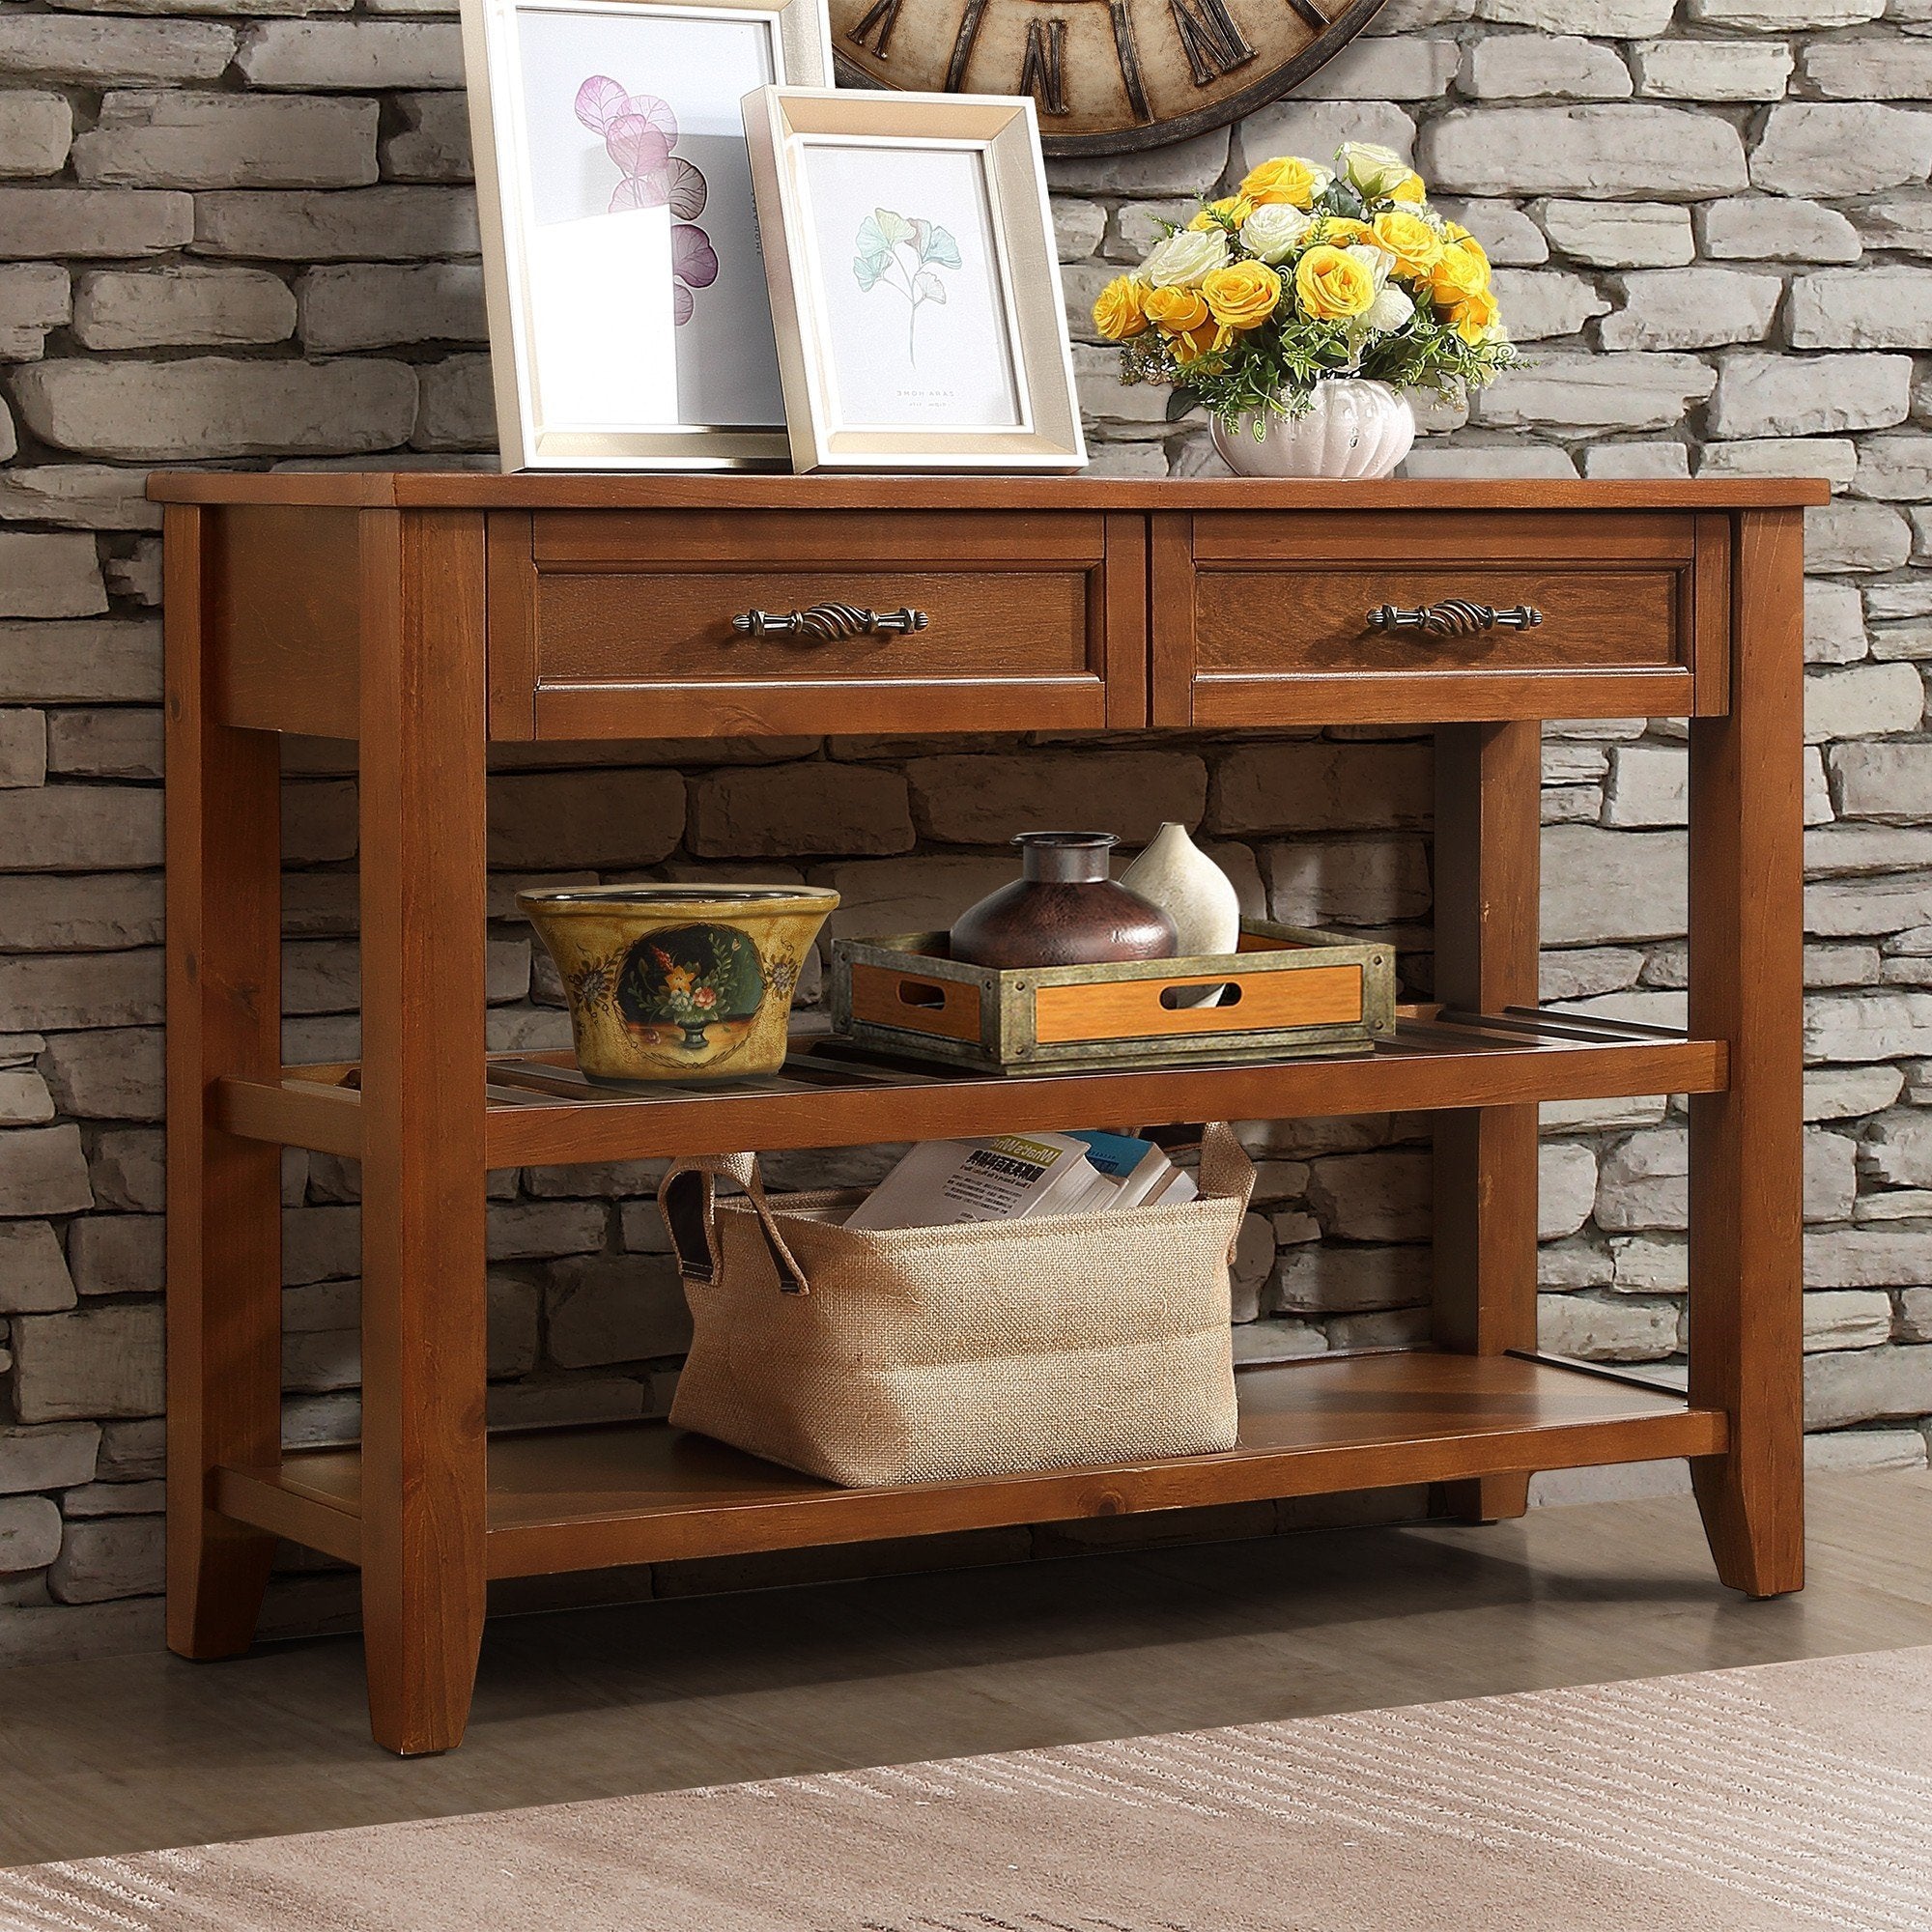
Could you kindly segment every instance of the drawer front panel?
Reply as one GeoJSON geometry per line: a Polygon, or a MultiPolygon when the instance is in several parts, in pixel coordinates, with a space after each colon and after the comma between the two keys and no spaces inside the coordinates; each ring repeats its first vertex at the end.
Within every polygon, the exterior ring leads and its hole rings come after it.
{"type": "MultiPolygon", "coordinates": [[[[539,583],[537,674],[541,686],[639,682],[712,682],[955,677],[1084,677],[1089,673],[1088,571],[1072,567],[1018,577],[980,572],[879,571],[850,568],[544,575],[539,583]],[[817,605],[891,613],[909,607],[928,618],[923,631],[831,637],[747,636],[734,629],[733,616],[753,611],[787,613],[817,605]]],[[[836,616],[824,620],[828,629],[843,628],[836,616]]]]}
{"type": "Polygon", "coordinates": [[[495,736],[578,737],[1127,726],[1146,723],[1144,520],[1097,514],[787,512],[552,515],[493,519],[492,725],[495,736]]]}
{"type": "Polygon", "coordinates": [[[1294,571],[1231,569],[1202,573],[1198,582],[1196,663],[1203,671],[1423,671],[1446,669],[1664,668],[1683,664],[1677,574],[1662,570],[1557,574],[1543,568],[1433,565],[1418,567],[1294,571]],[[1529,629],[1493,628],[1455,636],[1411,629],[1377,630],[1369,616],[1385,605],[1411,611],[1452,600],[1503,611],[1528,606],[1540,612],[1543,622],[1529,629]]]}
{"type": "Polygon", "coordinates": [[[1226,725],[1348,722],[1442,722],[1518,717],[1670,715],[1723,708],[1729,590],[1727,519],[1669,514],[1590,515],[1325,512],[1268,516],[1236,513],[1156,520],[1153,549],[1154,723],[1226,725]],[[1422,625],[1391,623],[1390,613],[1430,613],[1422,625]],[[1527,609],[1537,621],[1511,622],[1527,609]]]}

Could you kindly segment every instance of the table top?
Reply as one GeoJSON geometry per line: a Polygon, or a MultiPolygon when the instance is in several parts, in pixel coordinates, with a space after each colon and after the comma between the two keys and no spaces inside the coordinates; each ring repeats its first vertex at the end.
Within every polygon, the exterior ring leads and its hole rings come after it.
{"type": "Polygon", "coordinates": [[[1087,477],[910,475],[830,476],[743,472],[577,472],[396,469],[306,471],[167,470],[151,474],[147,493],[157,501],[188,504],[495,510],[762,509],[1088,511],[1092,512],[1230,511],[1718,511],[1801,507],[1830,500],[1823,479],[1782,476],[1629,480],[1428,479],[1351,482],[1224,478],[1146,480],[1087,477]]]}

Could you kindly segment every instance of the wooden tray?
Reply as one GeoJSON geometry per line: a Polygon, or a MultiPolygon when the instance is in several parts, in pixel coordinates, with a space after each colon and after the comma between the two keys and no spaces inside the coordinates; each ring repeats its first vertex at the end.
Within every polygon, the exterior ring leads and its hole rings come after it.
{"type": "Polygon", "coordinates": [[[1355,944],[1322,931],[1244,919],[1236,953],[1115,964],[1000,970],[952,961],[945,932],[833,942],[831,1008],[834,1031],[866,1049],[999,1073],[1179,1065],[1365,1051],[1394,1031],[1394,958],[1388,946],[1355,944]],[[1216,1004],[1185,1006],[1174,996],[1189,987],[1224,987],[1216,1004]]]}

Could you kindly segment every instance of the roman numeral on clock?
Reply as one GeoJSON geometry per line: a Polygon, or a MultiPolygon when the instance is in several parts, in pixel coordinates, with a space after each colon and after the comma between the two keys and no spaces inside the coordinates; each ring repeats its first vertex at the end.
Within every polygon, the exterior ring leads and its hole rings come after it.
{"type": "Polygon", "coordinates": [[[1152,111],[1142,75],[1127,0],[1109,0],[1109,8],[1116,44],[1117,56],[1129,104],[1138,120],[1144,123],[1152,121],[1152,111]]]}
{"type": "Polygon", "coordinates": [[[1321,13],[1312,0],[1288,0],[1291,9],[1308,25],[1318,33],[1323,31],[1329,24],[1329,17],[1321,13]]]}
{"type": "Polygon", "coordinates": [[[1255,49],[1246,42],[1223,0],[1168,0],[1196,87],[1207,87],[1222,75],[1255,58],[1255,49]]]}
{"type": "Polygon", "coordinates": [[[1064,117],[1067,112],[1064,79],[1065,18],[1057,16],[1043,20],[1037,17],[1029,21],[1017,92],[1034,95],[1043,114],[1064,117]]]}
{"type": "Polygon", "coordinates": [[[956,92],[961,90],[967,65],[987,6],[987,0],[967,0],[957,32],[945,81],[945,90],[956,92]]]}
{"type": "Polygon", "coordinates": [[[867,44],[867,37],[876,34],[872,49],[881,60],[888,58],[890,42],[904,0],[876,0],[870,8],[845,37],[852,44],[863,47],[867,44]]]}

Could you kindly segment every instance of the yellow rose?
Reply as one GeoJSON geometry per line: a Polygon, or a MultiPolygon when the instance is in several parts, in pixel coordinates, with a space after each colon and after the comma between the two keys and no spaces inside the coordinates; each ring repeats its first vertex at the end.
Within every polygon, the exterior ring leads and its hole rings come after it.
{"type": "Polygon", "coordinates": [[[1393,210],[1378,214],[1370,224],[1375,242],[1395,257],[1396,272],[1412,279],[1426,279],[1443,252],[1443,244],[1430,224],[1414,214],[1393,210]]]}
{"type": "Polygon", "coordinates": [[[1367,312],[1377,297],[1376,276],[1365,263],[1339,247],[1323,244],[1309,249],[1300,259],[1295,270],[1295,293],[1301,308],[1307,315],[1324,321],[1347,320],[1367,312]]]}
{"type": "Polygon", "coordinates": [[[1449,308],[1449,320],[1457,334],[1465,342],[1473,346],[1481,342],[1492,331],[1499,322],[1499,309],[1494,295],[1485,288],[1471,293],[1449,308]]]}
{"type": "Polygon", "coordinates": [[[1488,269],[1490,262],[1486,251],[1478,240],[1469,231],[1456,223],[1449,222],[1444,224],[1442,235],[1445,243],[1457,245],[1472,255],[1488,269]]]}
{"type": "Polygon", "coordinates": [[[1132,276],[1115,277],[1102,288],[1093,306],[1093,320],[1100,334],[1108,340],[1121,341],[1143,333],[1149,324],[1145,309],[1146,288],[1132,276]]]}
{"type": "Polygon", "coordinates": [[[1426,186],[1421,177],[1411,171],[1406,179],[1389,190],[1389,198],[1399,203],[1421,204],[1426,200],[1427,192],[1426,186]]]}
{"type": "Polygon", "coordinates": [[[1267,160],[1251,169],[1239,185],[1239,194],[1255,206],[1287,204],[1308,211],[1315,197],[1324,191],[1333,180],[1332,170],[1297,157],[1288,156],[1267,160]]]}
{"type": "Polygon", "coordinates": [[[1229,223],[1237,228],[1255,205],[1245,196],[1239,193],[1205,204],[1187,225],[1190,231],[1221,230],[1229,223]],[[1217,220],[1217,216],[1225,217],[1225,221],[1217,220]]]}
{"type": "Polygon", "coordinates": [[[1225,327],[1210,323],[1172,335],[1167,339],[1178,363],[1184,367],[1225,349],[1232,338],[1232,331],[1225,327]]]}
{"type": "Polygon", "coordinates": [[[1257,327],[1272,314],[1282,296],[1281,278],[1274,270],[1260,262],[1245,262],[1211,271],[1204,280],[1200,291],[1216,322],[1236,331],[1257,327]]]}
{"type": "Polygon", "coordinates": [[[1333,215],[1323,217],[1318,233],[1321,242],[1340,248],[1358,242],[1374,243],[1379,245],[1376,232],[1368,223],[1351,217],[1333,215]]]}
{"type": "Polygon", "coordinates": [[[1209,323],[1210,313],[1207,302],[1196,289],[1171,285],[1151,290],[1143,299],[1145,317],[1171,335],[1180,334],[1209,323]]]}
{"type": "Polygon", "coordinates": [[[1473,296],[1487,292],[1491,275],[1487,263],[1463,247],[1453,245],[1444,248],[1429,273],[1431,293],[1437,306],[1451,311],[1473,296]]]}

